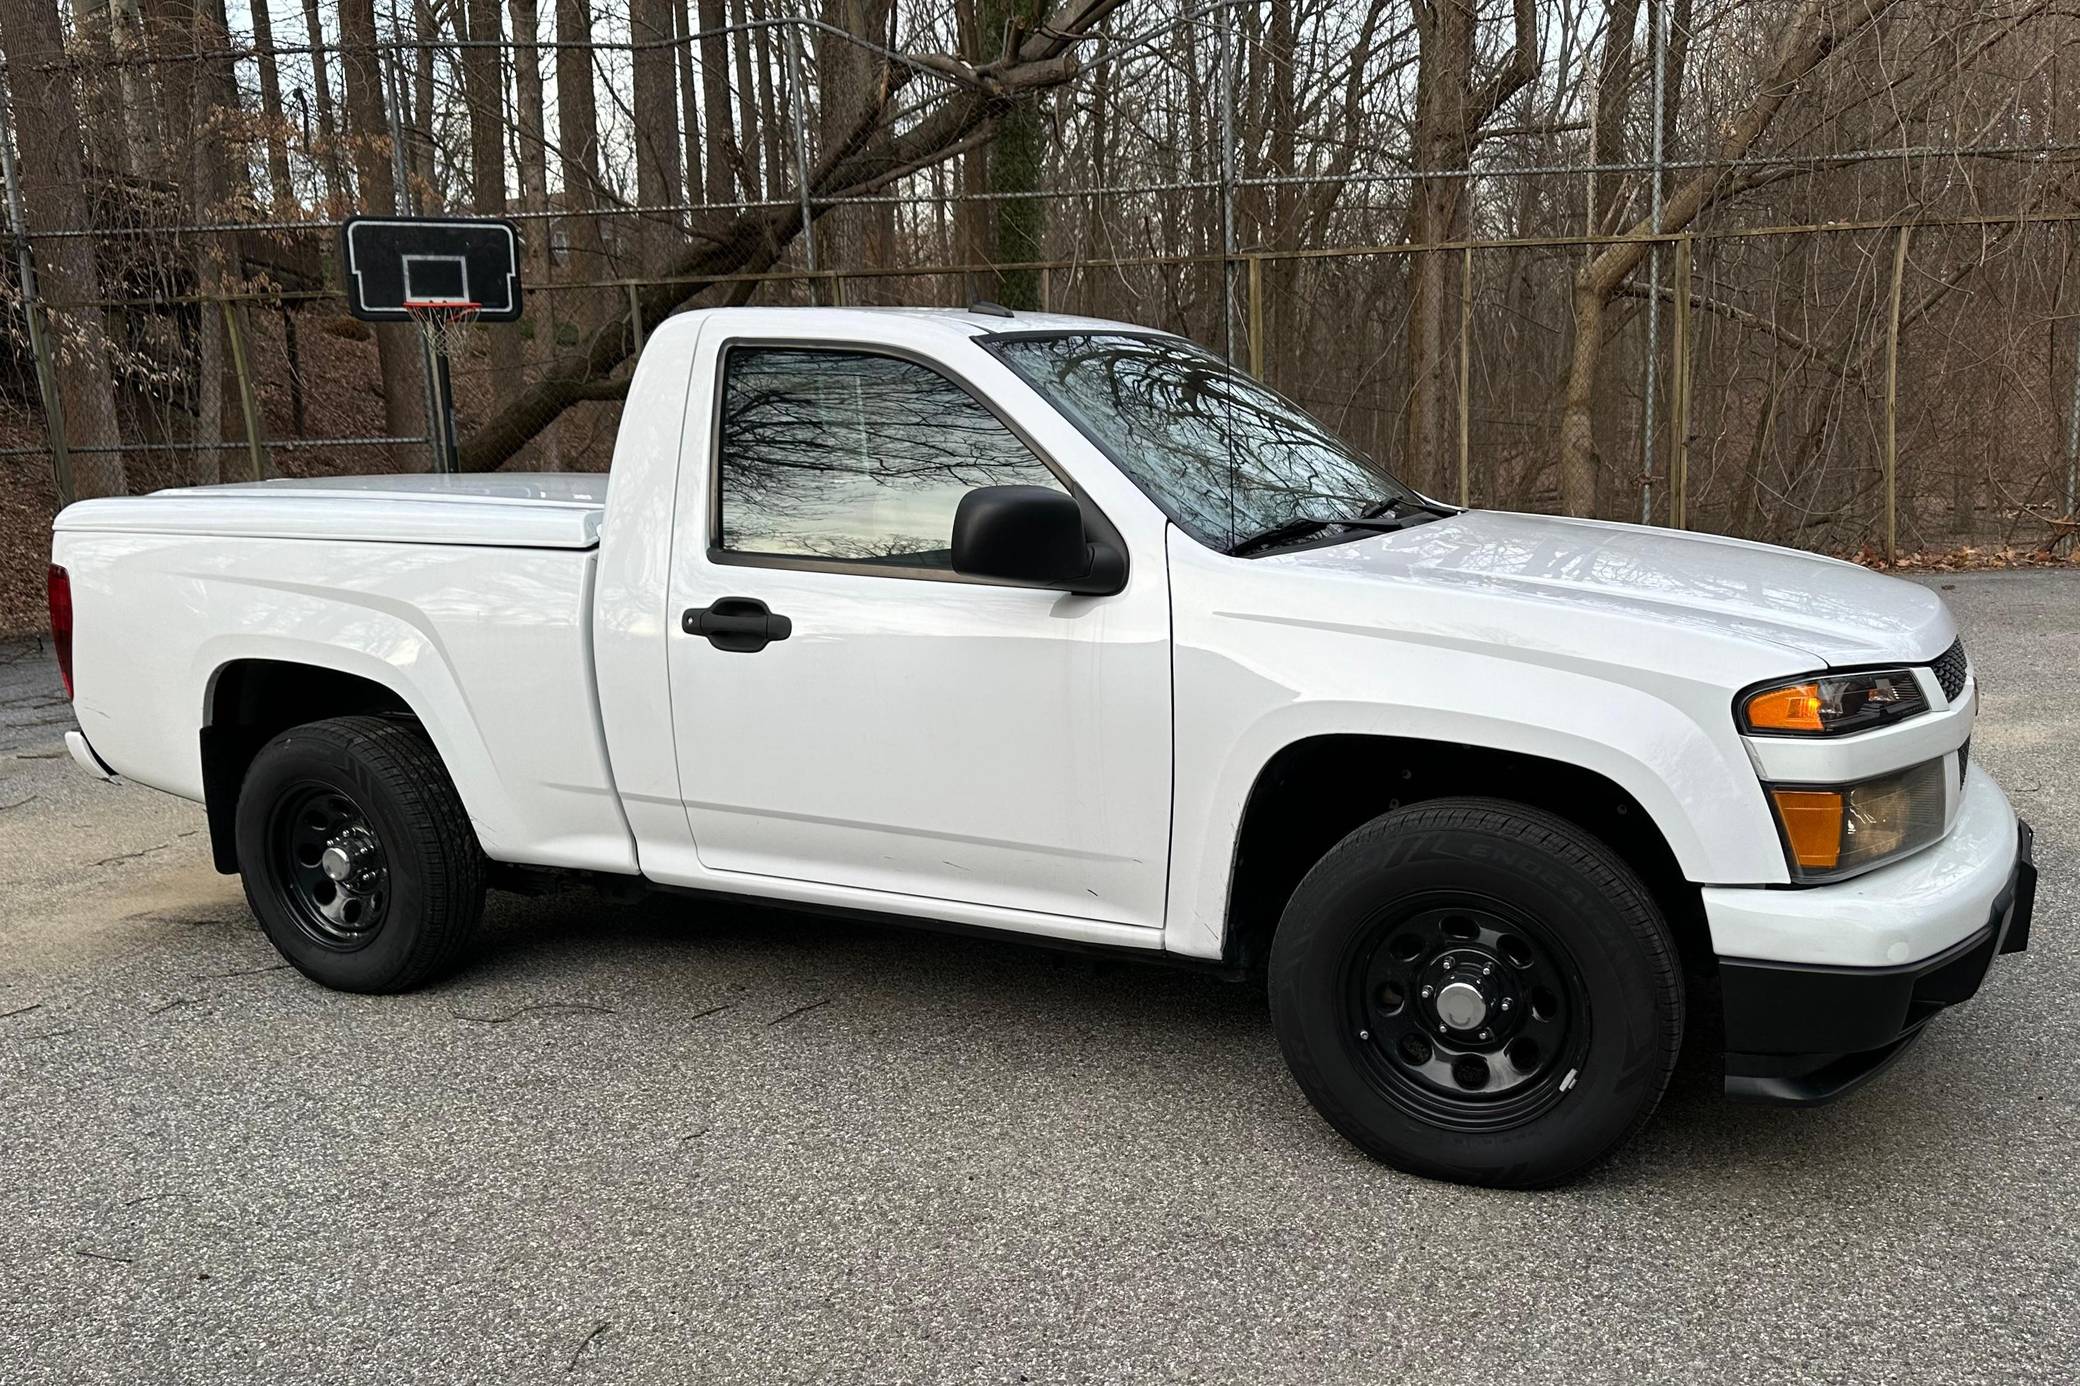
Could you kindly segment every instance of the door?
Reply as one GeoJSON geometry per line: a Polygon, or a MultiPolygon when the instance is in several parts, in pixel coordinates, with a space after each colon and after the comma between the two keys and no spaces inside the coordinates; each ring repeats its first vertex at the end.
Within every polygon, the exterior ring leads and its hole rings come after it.
{"type": "Polygon", "coordinates": [[[962,494],[981,485],[1026,484],[1068,489],[1059,471],[973,389],[924,360],[865,348],[734,342],[704,356],[721,379],[705,495],[682,497],[671,583],[671,681],[681,792],[702,868],[1147,927],[1162,923],[1171,779],[1168,609],[1160,556],[1134,567],[1125,592],[1095,598],[963,579],[950,569],[951,518],[962,494]]]}

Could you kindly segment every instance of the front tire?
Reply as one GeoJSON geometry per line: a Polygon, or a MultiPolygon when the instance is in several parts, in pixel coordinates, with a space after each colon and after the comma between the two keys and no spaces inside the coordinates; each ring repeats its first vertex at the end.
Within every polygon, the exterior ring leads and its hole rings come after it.
{"type": "Polygon", "coordinates": [[[234,841],[249,905],[281,955],[309,978],[338,990],[369,993],[405,992],[449,972],[460,959],[481,914],[485,886],[482,857],[453,783],[422,729],[405,719],[358,715],[309,723],[284,732],[259,751],[246,773],[237,805],[234,841]]]}
{"type": "Polygon", "coordinates": [[[1683,1029],[1683,996],[1676,950],[1656,903],[1636,874],[1606,844],[1554,815],[1495,799],[1427,801],[1374,819],[1341,841],[1303,879],[1284,912],[1270,951],[1269,983],[1274,1024],[1289,1068],[1321,1115],[1354,1143],[1390,1165],[1427,1177],[1491,1186],[1535,1187],[1565,1182],[1629,1139],[1654,1112],[1674,1068],[1683,1029]]]}

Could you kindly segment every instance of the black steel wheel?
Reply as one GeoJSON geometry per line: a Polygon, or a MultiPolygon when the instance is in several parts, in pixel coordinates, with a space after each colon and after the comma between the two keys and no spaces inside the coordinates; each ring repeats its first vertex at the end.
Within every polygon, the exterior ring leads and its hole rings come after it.
{"type": "Polygon", "coordinates": [[[1345,972],[1346,1023],[1387,1097],[1417,1118],[1452,1130],[1492,1130],[1533,1119],[1562,1096],[1587,1046],[1589,1023],[1578,968],[1563,944],[1538,920],[1493,897],[1469,892],[1438,892],[1403,900],[1353,937],[1345,972]]]}
{"type": "Polygon", "coordinates": [[[235,823],[237,856],[249,903],[271,941],[288,961],[316,981],[341,990],[378,993],[408,990],[448,971],[458,962],[482,911],[483,861],[466,813],[436,751],[416,723],[397,717],[355,716],[310,723],[282,733],[257,753],[241,785],[235,823]]]}
{"type": "Polygon", "coordinates": [[[389,876],[381,842],[365,811],[340,787],[315,781],[293,787],[278,799],[272,811],[269,837],[280,889],[301,931],[318,946],[344,952],[366,947],[381,931],[389,900],[389,876]]]}
{"type": "Polygon", "coordinates": [[[1650,891],[1608,845],[1554,815],[1499,800],[1433,800],[1383,815],[1346,837],[1311,870],[1290,899],[1271,946],[1270,987],[1274,1025],[1292,1073],[1324,1119],[1373,1155],[1410,1172],[1467,1183],[1533,1188],[1569,1179],[1629,1138],[1651,1115],[1669,1079],[1680,1044],[1683,1000],[1676,951],[1650,891]]]}

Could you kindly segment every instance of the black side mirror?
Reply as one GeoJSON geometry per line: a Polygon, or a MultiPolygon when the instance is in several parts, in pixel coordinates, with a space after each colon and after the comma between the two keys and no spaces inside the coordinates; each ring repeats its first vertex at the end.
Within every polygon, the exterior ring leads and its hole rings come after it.
{"type": "Polygon", "coordinates": [[[960,499],[953,524],[951,544],[953,568],[962,574],[1056,588],[1082,594],[1105,595],[1123,590],[1125,579],[1125,557],[1109,542],[1093,541],[1086,532],[1081,508],[1074,497],[1043,486],[989,486],[970,491],[960,499]]]}

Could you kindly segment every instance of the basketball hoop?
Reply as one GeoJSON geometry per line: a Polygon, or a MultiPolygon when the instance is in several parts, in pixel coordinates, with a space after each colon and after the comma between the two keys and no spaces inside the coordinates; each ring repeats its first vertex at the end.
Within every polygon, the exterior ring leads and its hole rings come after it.
{"type": "Polygon", "coordinates": [[[427,344],[441,359],[453,359],[463,354],[473,339],[483,305],[475,301],[459,299],[408,299],[403,302],[403,310],[427,344]]]}

